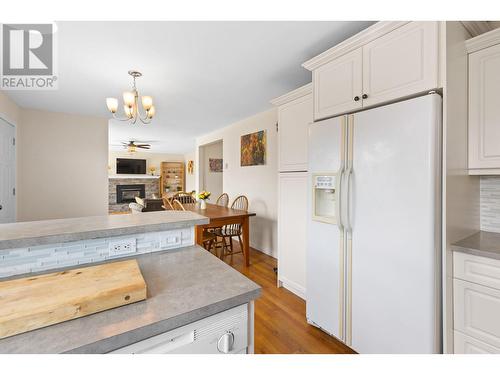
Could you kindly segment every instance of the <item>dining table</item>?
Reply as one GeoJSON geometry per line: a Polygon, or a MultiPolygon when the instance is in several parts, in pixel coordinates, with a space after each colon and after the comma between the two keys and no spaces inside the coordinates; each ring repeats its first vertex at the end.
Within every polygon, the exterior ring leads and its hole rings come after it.
{"type": "Polygon", "coordinates": [[[195,240],[198,245],[202,246],[203,236],[203,231],[208,228],[214,228],[221,227],[225,225],[236,224],[240,224],[242,229],[242,237],[244,262],[246,266],[250,266],[250,247],[249,243],[250,223],[249,218],[257,214],[243,210],[235,209],[214,204],[206,204],[206,208],[202,209],[199,204],[185,204],[183,205],[185,209],[209,218],[209,224],[197,225],[195,232],[195,240]]]}

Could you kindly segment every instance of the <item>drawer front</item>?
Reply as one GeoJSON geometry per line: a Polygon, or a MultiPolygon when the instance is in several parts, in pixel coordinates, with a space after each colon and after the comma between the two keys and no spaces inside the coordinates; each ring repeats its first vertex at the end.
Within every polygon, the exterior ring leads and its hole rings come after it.
{"type": "Polygon", "coordinates": [[[465,253],[455,252],[453,256],[453,272],[454,278],[456,278],[472,282],[496,289],[500,289],[500,260],[467,254],[465,253]]]}
{"type": "Polygon", "coordinates": [[[454,331],[454,354],[500,354],[500,349],[463,334],[457,331],[454,331]]]}
{"type": "Polygon", "coordinates": [[[500,348],[500,290],[498,290],[458,279],[454,279],[454,329],[471,337],[500,348]]]}

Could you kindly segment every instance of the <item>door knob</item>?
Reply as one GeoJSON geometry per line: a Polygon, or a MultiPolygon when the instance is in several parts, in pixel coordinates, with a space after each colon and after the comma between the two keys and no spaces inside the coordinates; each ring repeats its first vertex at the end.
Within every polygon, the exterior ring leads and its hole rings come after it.
{"type": "Polygon", "coordinates": [[[0,210],[4,209],[3,208],[3,207],[4,206],[0,205],[0,210]]]}
{"type": "Polygon", "coordinates": [[[359,96],[355,96],[354,99],[354,101],[359,101],[360,100],[359,96]]]}
{"type": "Polygon", "coordinates": [[[368,97],[368,95],[367,94],[363,94],[362,97],[363,99],[367,99],[368,97]]]}
{"type": "Polygon", "coordinates": [[[220,337],[217,343],[217,348],[219,352],[227,354],[228,353],[233,349],[234,341],[234,335],[232,332],[228,332],[226,333],[220,337]]]}

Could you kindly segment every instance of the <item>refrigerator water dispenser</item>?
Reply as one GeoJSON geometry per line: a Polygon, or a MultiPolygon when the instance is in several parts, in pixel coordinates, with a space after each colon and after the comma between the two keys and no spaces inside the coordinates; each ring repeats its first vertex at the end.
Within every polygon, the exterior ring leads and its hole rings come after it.
{"type": "Polygon", "coordinates": [[[327,223],[336,224],[336,199],[337,201],[336,192],[336,173],[322,173],[320,174],[313,174],[313,209],[312,216],[313,220],[327,223]]]}

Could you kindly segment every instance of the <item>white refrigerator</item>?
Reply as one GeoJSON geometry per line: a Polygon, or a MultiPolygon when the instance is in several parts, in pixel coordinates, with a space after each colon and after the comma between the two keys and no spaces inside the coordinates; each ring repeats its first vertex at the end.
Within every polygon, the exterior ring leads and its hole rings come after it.
{"type": "Polygon", "coordinates": [[[307,255],[307,321],[336,337],[360,353],[441,353],[440,259],[441,249],[441,97],[436,93],[420,97],[311,124],[309,130],[309,170],[310,186],[308,198],[307,255]]]}

